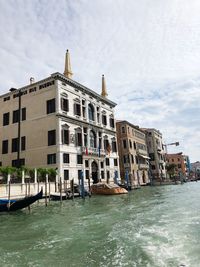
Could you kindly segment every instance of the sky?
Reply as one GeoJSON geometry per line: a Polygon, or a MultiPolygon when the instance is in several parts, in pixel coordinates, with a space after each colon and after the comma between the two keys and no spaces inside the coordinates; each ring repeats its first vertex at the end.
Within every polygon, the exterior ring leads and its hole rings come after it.
{"type": "Polygon", "coordinates": [[[158,129],[163,135],[163,143],[168,144],[179,140],[180,146],[168,146],[168,153],[182,152],[190,157],[191,163],[200,159],[200,59],[200,0],[194,0],[72,0],[0,0],[0,94],[6,93],[11,87],[19,88],[28,84],[30,77],[34,77],[37,82],[55,72],[63,73],[66,48],[70,50],[73,79],[99,93],[101,92],[101,75],[105,75],[108,94],[108,98],[117,103],[116,110],[116,119],[126,120],[141,127],[158,129]]]}

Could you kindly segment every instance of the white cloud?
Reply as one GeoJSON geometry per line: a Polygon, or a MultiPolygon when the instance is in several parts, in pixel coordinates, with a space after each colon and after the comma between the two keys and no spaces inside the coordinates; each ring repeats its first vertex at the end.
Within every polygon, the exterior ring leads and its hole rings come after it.
{"type": "Polygon", "coordinates": [[[100,0],[92,1],[86,0],[80,1],[76,0],[70,1],[59,0],[37,1],[14,0],[6,1],[0,0],[0,93],[4,93],[11,87],[20,87],[28,83],[30,77],[33,76],[38,80],[56,71],[63,72],[65,51],[68,47],[70,50],[74,79],[100,93],[101,83],[101,73],[105,74],[110,98],[118,103],[117,112],[118,118],[126,119],[138,125],[160,129],[167,143],[177,139],[183,145],[175,149],[180,149],[191,156],[192,160],[199,160],[199,115],[200,61],[200,37],[199,33],[200,23],[200,0],[189,1],[185,0],[160,0],[154,1],[146,0],[134,1],[100,0]]]}

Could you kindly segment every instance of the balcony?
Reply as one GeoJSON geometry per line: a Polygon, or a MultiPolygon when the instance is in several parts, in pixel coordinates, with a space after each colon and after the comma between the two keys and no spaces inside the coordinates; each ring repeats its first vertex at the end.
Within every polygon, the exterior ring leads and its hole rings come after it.
{"type": "MultiPolygon", "coordinates": [[[[82,152],[84,155],[88,155],[99,156],[99,149],[97,148],[90,147],[86,148],[87,147],[82,147],[82,152]],[[86,152],[87,149],[87,154],[86,152]]],[[[100,149],[100,153],[100,157],[105,157],[106,155],[106,154],[104,149],[100,149]]]]}
{"type": "Polygon", "coordinates": [[[124,168],[129,168],[130,167],[130,163],[124,163],[124,168]]]}
{"type": "Polygon", "coordinates": [[[139,169],[149,169],[149,165],[147,164],[138,164],[139,169]]]}
{"type": "Polygon", "coordinates": [[[137,154],[138,154],[141,155],[139,154],[146,156],[147,156],[147,151],[142,149],[137,149],[137,154]]]}

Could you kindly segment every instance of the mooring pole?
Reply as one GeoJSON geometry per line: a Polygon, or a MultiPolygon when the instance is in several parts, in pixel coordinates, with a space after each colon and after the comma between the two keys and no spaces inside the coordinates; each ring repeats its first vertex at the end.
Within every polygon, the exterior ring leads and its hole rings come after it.
{"type": "Polygon", "coordinates": [[[11,181],[9,181],[8,186],[8,211],[10,208],[10,202],[11,188],[11,181]]]}
{"type": "Polygon", "coordinates": [[[60,179],[60,202],[62,202],[62,185],[61,176],[60,179]]]}
{"type": "Polygon", "coordinates": [[[85,195],[84,184],[84,175],[82,170],[81,173],[81,197],[85,199],[85,195]]]}

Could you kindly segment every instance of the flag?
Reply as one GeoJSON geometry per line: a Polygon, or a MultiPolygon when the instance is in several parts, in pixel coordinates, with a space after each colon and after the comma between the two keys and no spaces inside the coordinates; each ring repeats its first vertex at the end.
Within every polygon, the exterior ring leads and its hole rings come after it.
{"type": "Polygon", "coordinates": [[[86,145],[85,154],[88,155],[88,149],[86,145]]]}
{"type": "Polygon", "coordinates": [[[109,143],[108,144],[106,149],[108,154],[110,155],[111,149],[111,147],[109,143]]]}

